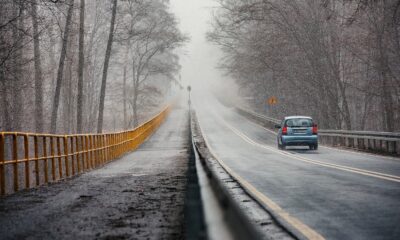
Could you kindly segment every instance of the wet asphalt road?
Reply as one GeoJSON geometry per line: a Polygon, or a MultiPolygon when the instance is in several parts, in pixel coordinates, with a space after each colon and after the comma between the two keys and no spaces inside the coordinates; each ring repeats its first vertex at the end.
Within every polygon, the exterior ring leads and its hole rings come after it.
{"type": "Polygon", "coordinates": [[[25,191],[0,199],[0,239],[170,239],[183,239],[183,218],[188,152],[188,111],[181,109],[175,109],[157,131],[137,150],[103,167],[62,182],[25,191]]]}
{"type": "Polygon", "coordinates": [[[210,95],[194,96],[194,103],[200,125],[214,152],[233,170],[282,208],[327,239],[400,239],[400,182],[393,178],[386,179],[379,177],[378,173],[400,176],[400,159],[386,157],[322,147],[317,151],[309,151],[297,146],[283,152],[277,149],[275,135],[250,121],[228,108],[222,105],[210,95]],[[320,163],[335,164],[336,167],[327,167],[320,163]],[[358,168],[357,172],[349,171],[348,167],[358,168]],[[367,173],[363,170],[378,172],[371,174],[367,173]],[[365,174],[359,174],[359,169],[365,174]]]}

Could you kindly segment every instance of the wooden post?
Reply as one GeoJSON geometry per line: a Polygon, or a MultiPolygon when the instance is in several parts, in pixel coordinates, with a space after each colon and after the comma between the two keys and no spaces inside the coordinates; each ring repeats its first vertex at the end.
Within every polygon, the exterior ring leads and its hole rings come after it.
{"type": "Polygon", "coordinates": [[[39,156],[38,145],[38,138],[35,134],[34,139],[34,146],[35,162],[35,168],[36,182],[36,186],[39,186],[40,184],[39,163],[39,159],[38,161],[39,156]]]}
{"type": "Polygon", "coordinates": [[[13,134],[13,139],[12,137],[13,143],[13,158],[14,164],[13,164],[14,182],[14,191],[17,192],[19,188],[19,185],[18,180],[19,182],[18,175],[18,149],[17,138],[17,134],[13,134]]]}
{"type": "Polygon", "coordinates": [[[58,163],[59,175],[59,179],[62,179],[63,177],[62,158],[61,160],[61,148],[60,137],[56,137],[57,141],[57,147],[58,163]]]}
{"type": "Polygon", "coordinates": [[[30,165],[29,154],[29,142],[28,135],[24,135],[24,141],[25,159],[25,186],[26,188],[30,188],[30,168],[29,163],[30,165]]]}
{"type": "Polygon", "coordinates": [[[75,148],[76,152],[77,166],[77,172],[80,173],[81,171],[81,165],[80,161],[81,157],[81,154],[78,153],[81,151],[79,147],[79,143],[78,142],[80,138],[77,135],[75,138],[75,148]]]}
{"type": "Polygon", "coordinates": [[[69,171],[69,159],[68,152],[69,154],[68,147],[68,139],[65,135],[63,138],[64,147],[65,163],[66,173],[66,177],[69,177],[70,176],[69,171]]]}
{"type": "Polygon", "coordinates": [[[82,154],[82,158],[83,162],[82,160],[83,171],[87,171],[85,170],[89,167],[87,167],[87,157],[86,153],[85,140],[85,136],[83,136],[79,137],[81,138],[80,146],[82,147],[80,147],[82,154]]]}
{"type": "Polygon", "coordinates": [[[55,167],[56,169],[55,158],[54,143],[54,139],[51,135],[50,140],[50,151],[51,157],[52,173],[52,181],[55,181],[56,179],[56,174],[55,167]]]}
{"type": "Polygon", "coordinates": [[[1,133],[0,136],[0,195],[5,195],[5,165],[4,167],[5,161],[4,150],[5,138],[4,133],[1,133]]]}
{"type": "Polygon", "coordinates": [[[46,136],[43,136],[43,149],[44,165],[44,173],[45,183],[48,183],[48,166],[47,149],[47,141],[46,136]]]}
{"type": "Polygon", "coordinates": [[[73,143],[74,137],[72,136],[69,137],[70,141],[70,145],[71,159],[71,164],[72,176],[76,175],[75,174],[75,168],[76,150],[76,148],[74,152],[74,141],[73,143]]]}
{"type": "Polygon", "coordinates": [[[88,168],[92,168],[91,163],[91,156],[89,150],[89,137],[87,134],[85,137],[85,150],[87,155],[85,156],[87,156],[86,161],[87,159],[88,168]]]}

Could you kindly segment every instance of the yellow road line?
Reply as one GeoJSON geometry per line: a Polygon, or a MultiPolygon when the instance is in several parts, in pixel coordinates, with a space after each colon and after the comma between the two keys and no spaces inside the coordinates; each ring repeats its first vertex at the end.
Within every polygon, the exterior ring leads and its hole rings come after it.
{"type": "Polygon", "coordinates": [[[248,192],[254,197],[263,205],[264,205],[271,211],[276,215],[285,221],[303,235],[306,239],[313,240],[323,240],[326,239],[317,232],[302,222],[298,219],[292,216],[281,208],[280,206],[270,199],[265,195],[259,191],[252,185],[235,172],[224,163],[213,150],[210,144],[199,123],[199,127],[208,148],[211,153],[218,162],[224,169],[229,174],[248,192]]]}
{"type": "Polygon", "coordinates": [[[221,118],[220,119],[223,123],[237,135],[247,142],[255,146],[257,146],[274,152],[297,160],[309,163],[316,165],[323,166],[340,170],[359,174],[363,175],[391,181],[396,182],[400,182],[400,176],[391,175],[362,169],[356,168],[335,164],[314,160],[303,157],[297,156],[292,153],[281,151],[269,146],[258,143],[251,139],[243,133],[229,124],[221,118]]]}

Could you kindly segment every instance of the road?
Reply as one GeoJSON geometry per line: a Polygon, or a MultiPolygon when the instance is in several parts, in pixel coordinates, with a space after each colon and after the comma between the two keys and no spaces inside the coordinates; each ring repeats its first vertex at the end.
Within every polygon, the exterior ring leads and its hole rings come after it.
{"type": "Polygon", "coordinates": [[[157,131],[141,146],[135,151],[103,167],[64,181],[41,187],[20,192],[4,198],[0,198],[0,239],[171,239],[182,239],[184,219],[183,215],[185,195],[189,136],[188,117],[187,110],[179,108],[174,110],[157,131]]]}
{"type": "Polygon", "coordinates": [[[218,158],[252,187],[283,216],[290,215],[287,219],[295,228],[306,236],[310,233],[324,239],[400,239],[400,159],[323,147],[316,151],[310,151],[297,147],[287,150],[278,150],[276,146],[276,137],[274,133],[255,124],[232,110],[222,105],[210,95],[194,95],[193,100],[199,123],[211,149],[218,158]]]}

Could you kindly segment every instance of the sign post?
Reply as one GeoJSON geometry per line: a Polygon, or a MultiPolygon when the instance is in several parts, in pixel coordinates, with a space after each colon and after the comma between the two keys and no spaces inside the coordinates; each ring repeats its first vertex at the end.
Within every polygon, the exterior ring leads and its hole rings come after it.
{"type": "MultiPolygon", "coordinates": [[[[272,111],[273,108],[271,107],[277,104],[277,98],[274,96],[270,97],[266,100],[266,102],[272,111]]],[[[264,110],[267,112],[267,109],[264,110]]]]}
{"type": "Polygon", "coordinates": [[[190,111],[191,99],[191,86],[189,85],[188,84],[187,89],[189,97],[188,103],[189,107],[189,111],[190,111]]]}

